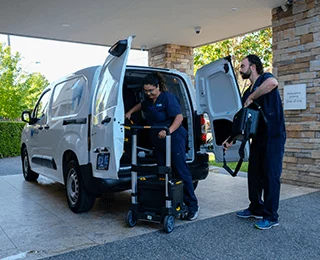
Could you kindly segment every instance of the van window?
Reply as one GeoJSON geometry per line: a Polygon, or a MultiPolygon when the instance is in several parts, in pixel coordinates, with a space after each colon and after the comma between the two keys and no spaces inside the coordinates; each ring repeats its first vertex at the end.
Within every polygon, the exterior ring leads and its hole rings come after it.
{"type": "Polygon", "coordinates": [[[102,81],[99,85],[96,96],[95,100],[94,109],[94,116],[98,115],[98,117],[94,119],[94,123],[97,124],[106,116],[105,114],[108,109],[116,106],[117,104],[118,90],[119,86],[118,81],[115,80],[110,73],[110,72],[107,68],[104,72],[104,75],[102,81]]]}
{"type": "Polygon", "coordinates": [[[61,83],[56,85],[53,95],[52,110],[52,117],[58,117],[63,116],[76,115],[79,111],[82,106],[86,83],[86,81],[82,78],[74,78],[61,83]]]}
{"type": "Polygon", "coordinates": [[[41,96],[34,110],[33,115],[32,117],[36,119],[38,124],[45,124],[47,121],[47,116],[49,101],[51,90],[48,90],[41,96]]]}

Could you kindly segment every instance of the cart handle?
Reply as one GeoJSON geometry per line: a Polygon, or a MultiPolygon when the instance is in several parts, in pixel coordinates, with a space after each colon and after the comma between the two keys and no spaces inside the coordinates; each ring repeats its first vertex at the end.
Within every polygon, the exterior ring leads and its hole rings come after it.
{"type": "Polygon", "coordinates": [[[166,131],[166,135],[170,135],[170,132],[168,127],[166,126],[137,126],[124,124],[125,128],[138,131],[136,130],[147,129],[159,129],[164,130],[166,131]]]}

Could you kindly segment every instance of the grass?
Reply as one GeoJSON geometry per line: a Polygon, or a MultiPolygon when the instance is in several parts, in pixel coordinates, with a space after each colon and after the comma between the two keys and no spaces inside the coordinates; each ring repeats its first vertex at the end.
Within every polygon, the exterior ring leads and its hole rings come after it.
{"type": "MultiPolygon", "coordinates": [[[[215,162],[215,159],[214,154],[210,153],[209,156],[209,162],[210,166],[213,166],[222,167],[223,163],[219,163],[215,162]]],[[[241,166],[240,171],[245,172],[249,171],[248,170],[248,162],[243,162],[241,166]]],[[[237,164],[237,162],[230,162],[226,164],[230,167],[230,168],[234,170],[237,164]]]]}

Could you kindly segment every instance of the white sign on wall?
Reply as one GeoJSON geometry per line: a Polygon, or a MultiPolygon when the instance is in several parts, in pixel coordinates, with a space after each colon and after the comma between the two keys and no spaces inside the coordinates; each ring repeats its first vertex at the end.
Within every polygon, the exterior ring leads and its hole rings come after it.
{"type": "Polygon", "coordinates": [[[297,110],[306,109],[306,84],[298,84],[296,85],[288,85],[284,86],[284,110],[297,110]]]}

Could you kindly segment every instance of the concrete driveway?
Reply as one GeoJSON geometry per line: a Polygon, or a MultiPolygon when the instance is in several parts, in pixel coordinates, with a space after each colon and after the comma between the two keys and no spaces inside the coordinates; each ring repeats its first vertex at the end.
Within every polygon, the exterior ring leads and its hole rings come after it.
{"type": "MultiPolygon", "coordinates": [[[[207,221],[214,221],[226,214],[233,213],[228,218],[232,227],[240,221],[234,216],[233,212],[248,207],[247,190],[247,181],[245,177],[239,177],[233,178],[225,173],[219,168],[212,168],[207,179],[200,182],[196,191],[201,209],[199,219],[193,222],[176,220],[175,230],[169,235],[163,233],[159,224],[140,222],[133,229],[125,226],[124,218],[130,205],[130,191],[106,195],[96,200],[95,206],[89,213],[75,214],[68,209],[65,193],[64,186],[41,176],[37,182],[33,183],[25,182],[20,169],[14,167],[21,164],[18,157],[9,160],[13,165],[9,164],[7,160],[0,159],[0,212],[0,257],[7,260],[20,259],[38,259],[58,255],[55,259],[67,259],[78,256],[74,259],[116,259],[117,247],[114,247],[114,253],[110,252],[110,258],[106,255],[94,256],[94,254],[99,252],[98,247],[111,246],[115,243],[136,245],[131,241],[145,241],[145,235],[166,238],[175,237],[174,233],[184,237],[193,236],[197,230],[197,237],[207,236],[207,221]],[[3,172],[9,172],[8,168],[16,169],[12,174],[3,176],[3,172]],[[84,257],[79,257],[76,252],[86,252],[84,257]],[[92,246],[97,246],[96,250],[92,250],[92,246]]],[[[281,192],[280,215],[281,222],[281,209],[282,201],[302,196],[319,191],[314,189],[283,184],[281,192]]],[[[255,230],[252,222],[246,222],[247,228],[252,232],[269,232],[255,230]]],[[[172,259],[203,259],[186,254],[181,258],[172,259]]],[[[162,249],[156,259],[164,259],[166,250],[162,249]]],[[[141,256],[133,259],[147,259],[141,256]]],[[[281,223],[279,229],[286,223],[281,223]]],[[[307,223],[311,228],[312,223],[307,223]]],[[[218,228],[224,228],[218,224],[218,228]]]]}

